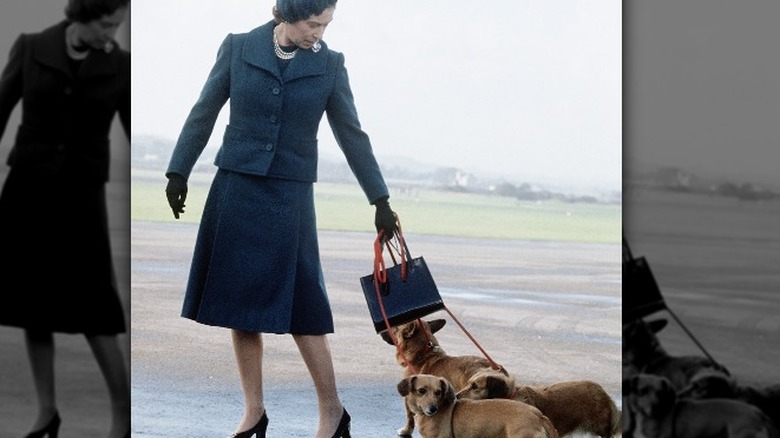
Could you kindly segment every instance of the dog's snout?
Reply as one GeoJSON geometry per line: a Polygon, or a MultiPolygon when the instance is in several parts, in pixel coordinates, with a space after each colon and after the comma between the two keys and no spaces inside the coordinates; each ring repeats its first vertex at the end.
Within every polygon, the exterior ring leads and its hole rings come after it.
{"type": "Polygon", "coordinates": [[[435,414],[438,410],[438,406],[436,405],[431,405],[427,407],[426,412],[425,410],[426,415],[431,416],[435,414]]]}

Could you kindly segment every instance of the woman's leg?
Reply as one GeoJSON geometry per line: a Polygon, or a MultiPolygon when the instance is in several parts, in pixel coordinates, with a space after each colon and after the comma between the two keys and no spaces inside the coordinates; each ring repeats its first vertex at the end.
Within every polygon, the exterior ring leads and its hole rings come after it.
{"type": "Polygon", "coordinates": [[[52,332],[25,330],[25,340],[38,402],[38,416],[31,430],[35,431],[44,428],[55,414],[57,410],[55,395],[54,350],[54,338],[52,332]]]}
{"type": "Polygon", "coordinates": [[[112,422],[109,437],[124,437],[130,429],[130,395],[128,374],[125,365],[125,360],[117,335],[87,335],[86,338],[91,348],[108,387],[111,403],[112,422]]]}
{"type": "Polygon", "coordinates": [[[314,382],[318,398],[319,414],[319,426],[317,438],[331,438],[336,431],[344,409],[337,392],[334,370],[328,341],[325,335],[310,336],[304,335],[292,335],[295,341],[314,382]]]}
{"type": "Polygon", "coordinates": [[[248,430],[258,423],[264,412],[264,407],[262,377],[262,361],[263,349],[262,338],[260,333],[231,330],[233,345],[239,372],[244,398],[245,411],[241,421],[236,429],[236,433],[248,430]]]}

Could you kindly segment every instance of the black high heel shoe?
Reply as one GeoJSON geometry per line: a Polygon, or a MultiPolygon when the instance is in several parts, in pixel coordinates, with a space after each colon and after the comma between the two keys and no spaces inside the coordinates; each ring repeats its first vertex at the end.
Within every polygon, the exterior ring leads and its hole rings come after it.
{"type": "Polygon", "coordinates": [[[332,438],[351,438],[350,431],[350,426],[351,418],[345,408],[343,414],[336,431],[332,438]]]}
{"type": "Polygon", "coordinates": [[[47,425],[40,429],[36,431],[31,432],[24,437],[26,438],[44,438],[46,435],[49,438],[57,438],[61,420],[57,411],[55,411],[54,415],[47,425]]]}
{"type": "Polygon", "coordinates": [[[264,412],[261,418],[256,425],[248,430],[232,435],[231,438],[252,438],[253,436],[256,438],[265,438],[266,434],[266,430],[268,425],[268,419],[265,412],[264,412]]]}

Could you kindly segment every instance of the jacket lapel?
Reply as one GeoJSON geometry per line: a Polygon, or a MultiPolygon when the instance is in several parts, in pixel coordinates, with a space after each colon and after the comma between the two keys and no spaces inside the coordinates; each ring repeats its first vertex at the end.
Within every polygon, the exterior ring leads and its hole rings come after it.
{"type": "Polygon", "coordinates": [[[322,47],[318,54],[310,50],[299,50],[285,70],[281,72],[279,68],[279,62],[274,53],[273,40],[273,33],[274,23],[272,21],[251,31],[247,38],[242,55],[245,62],[269,72],[282,82],[288,82],[302,77],[325,74],[327,64],[327,46],[321,41],[322,47]]]}
{"type": "Polygon", "coordinates": [[[285,70],[282,75],[284,81],[291,81],[302,77],[320,75],[326,73],[328,46],[322,41],[320,51],[316,53],[311,50],[299,50],[285,70]]]}
{"type": "Polygon", "coordinates": [[[62,22],[43,31],[38,39],[39,43],[35,48],[34,59],[39,63],[61,72],[69,77],[72,77],[68,62],[67,55],[65,48],[65,29],[68,24],[67,20],[62,22]]]}
{"type": "MultiPolygon", "coordinates": [[[[43,31],[36,47],[34,57],[36,61],[60,72],[73,80],[73,76],[65,46],[65,29],[68,25],[68,21],[64,21],[43,31]]],[[[100,50],[93,50],[83,62],[77,74],[79,79],[88,79],[101,76],[118,74],[120,56],[115,52],[121,49],[114,41],[114,47],[111,53],[100,50]]]]}
{"type": "Polygon", "coordinates": [[[253,29],[249,34],[243,49],[242,57],[244,61],[254,66],[272,73],[278,80],[282,80],[281,74],[275,54],[272,40],[273,36],[272,34],[274,26],[272,21],[260,27],[253,29]]]}

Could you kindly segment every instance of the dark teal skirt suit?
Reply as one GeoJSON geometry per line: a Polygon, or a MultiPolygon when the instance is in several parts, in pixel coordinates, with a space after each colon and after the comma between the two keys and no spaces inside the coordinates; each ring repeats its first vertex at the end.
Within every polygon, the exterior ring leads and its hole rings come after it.
{"type": "Polygon", "coordinates": [[[208,142],[221,109],[229,101],[229,122],[214,163],[218,168],[210,189],[199,228],[181,315],[204,324],[255,332],[320,335],[333,332],[333,321],[320,262],[312,185],[317,179],[317,134],[322,116],[326,114],[334,135],[367,198],[370,203],[389,194],[367,135],[360,126],[342,54],[328,49],[324,42],[318,52],[299,49],[293,60],[283,61],[275,56],[272,37],[274,25],[272,21],[247,33],[227,35],[219,49],[216,61],[199,98],[187,118],[172,155],[167,172],[189,177],[192,168],[208,142]]]}

